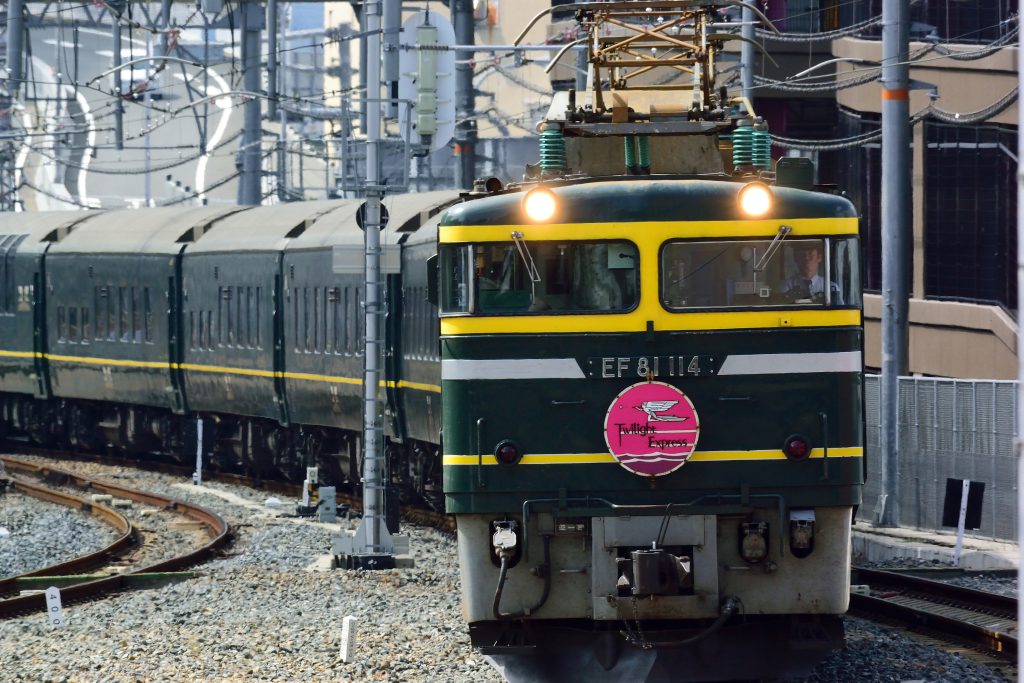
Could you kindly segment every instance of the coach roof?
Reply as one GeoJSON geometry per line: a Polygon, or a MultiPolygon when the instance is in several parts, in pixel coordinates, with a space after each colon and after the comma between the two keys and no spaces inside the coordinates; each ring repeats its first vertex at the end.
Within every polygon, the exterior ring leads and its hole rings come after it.
{"type": "MultiPolygon", "coordinates": [[[[458,199],[457,191],[436,191],[430,192],[387,195],[382,202],[389,215],[384,242],[393,242],[403,233],[414,232],[425,222],[458,199]]],[[[309,249],[339,244],[362,243],[364,233],[356,226],[355,213],[364,200],[355,200],[348,209],[334,211],[319,218],[305,231],[288,244],[287,250],[309,249]]]]}
{"type": "Polygon", "coordinates": [[[76,226],[67,237],[51,247],[50,253],[122,253],[171,254],[180,252],[184,245],[199,236],[220,218],[239,211],[240,207],[166,207],[98,212],[76,226]]]}

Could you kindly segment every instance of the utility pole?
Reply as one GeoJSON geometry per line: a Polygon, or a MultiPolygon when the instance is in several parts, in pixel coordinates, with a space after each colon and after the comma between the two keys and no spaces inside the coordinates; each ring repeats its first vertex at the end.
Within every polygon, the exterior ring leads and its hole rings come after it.
{"type": "Polygon", "coordinates": [[[122,40],[120,18],[124,8],[124,0],[116,0],[112,2],[108,2],[107,6],[111,14],[112,64],[113,71],[112,76],[114,83],[113,90],[117,99],[114,105],[114,126],[115,148],[123,151],[123,97],[122,86],[123,80],[120,68],[121,62],[121,52],[122,40]]]}
{"type": "MultiPolygon", "coordinates": [[[[14,128],[14,104],[18,101],[20,87],[24,78],[23,64],[24,8],[23,0],[9,0],[6,33],[7,41],[6,64],[7,68],[6,91],[0,106],[5,111],[0,116],[0,131],[9,136],[14,128]]],[[[0,175],[0,210],[9,211],[16,207],[15,169],[16,147],[14,139],[10,138],[2,143],[3,147],[0,151],[0,175]]]]}
{"type": "Polygon", "coordinates": [[[908,373],[908,344],[909,246],[911,230],[911,171],[909,107],[909,0],[883,0],[882,85],[882,164],[882,336],[881,431],[880,446],[883,462],[881,470],[881,513],[878,520],[879,526],[894,527],[899,525],[899,375],[908,373]]]}
{"type": "MultiPolygon", "coordinates": [[[[471,50],[458,50],[456,54],[455,98],[456,102],[456,124],[454,138],[456,185],[462,189],[471,189],[476,175],[476,154],[477,128],[475,106],[475,90],[473,84],[473,61],[475,52],[471,50]]],[[[475,44],[474,18],[472,0],[452,0],[452,14],[456,43],[461,46],[471,46],[475,44]]]]}
{"type": "Polygon", "coordinates": [[[755,57],[754,47],[756,18],[752,8],[756,0],[744,0],[744,4],[741,14],[741,37],[745,40],[741,41],[741,80],[742,96],[746,101],[747,105],[752,107],[753,91],[753,80],[755,57]]]}
{"type": "Polygon", "coordinates": [[[7,82],[8,91],[12,99],[17,100],[18,92],[24,79],[23,61],[24,47],[24,0],[8,0],[7,26],[6,31],[7,44],[6,48],[7,82]]]}
{"type": "MultiPolygon", "coordinates": [[[[1016,416],[1017,432],[1015,436],[1015,452],[1017,459],[1017,482],[1018,500],[1017,517],[1019,558],[1018,563],[1018,586],[1024,585],[1024,525],[1019,521],[1024,519],[1024,458],[1024,401],[1024,326],[1018,322],[1017,344],[1018,374],[1018,382],[1016,394],[1016,416]]],[[[1017,299],[1018,321],[1020,317],[1019,312],[1024,304],[1024,202],[1020,201],[1024,194],[1024,133],[1024,107],[1018,102],[1017,109],[1018,114],[1017,179],[1017,299]]],[[[1018,87],[1024,86],[1024,52],[1018,48],[1018,87]]],[[[1018,624],[1024,617],[1024,602],[1018,600],[1018,624]]],[[[1024,654],[1024,640],[1018,640],[1018,662],[1024,654]]]]}
{"type": "Polygon", "coordinates": [[[267,20],[267,69],[268,85],[267,92],[268,96],[267,115],[269,120],[276,119],[277,113],[278,85],[277,81],[278,73],[278,64],[277,60],[278,48],[279,14],[276,0],[267,0],[266,14],[267,20]]]}
{"type": "MultiPolygon", "coordinates": [[[[382,425],[377,397],[381,379],[382,349],[383,291],[381,279],[381,233],[384,226],[381,201],[386,189],[381,182],[380,147],[382,137],[381,0],[366,0],[363,6],[365,21],[364,28],[367,58],[363,65],[368,85],[364,98],[367,126],[367,158],[365,192],[366,199],[360,210],[362,217],[360,225],[364,232],[365,276],[365,325],[363,403],[363,431],[364,461],[362,475],[363,497],[363,516],[354,536],[336,536],[335,554],[343,558],[347,569],[387,569],[395,567],[395,542],[403,537],[392,537],[386,526],[384,500],[386,480],[382,425]]],[[[398,5],[402,0],[384,0],[398,5]]]]}
{"type": "MultiPolygon", "coordinates": [[[[145,116],[144,121],[144,196],[146,209],[153,206],[151,166],[152,168],[151,123],[152,100],[151,95],[151,84],[148,80],[151,72],[151,62],[143,62],[145,78],[144,103],[145,116]]],[[[147,34],[146,39],[147,56],[152,56],[152,39],[151,34],[147,34]]]]}
{"type": "Polygon", "coordinates": [[[397,119],[399,68],[399,60],[401,21],[401,1],[396,2],[385,0],[383,12],[383,64],[387,119],[397,119]]]}
{"type": "MultiPolygon", "coordinates": [[[[261,102],[259,98],[253,96],[243,106],[244,117],[241,156],[241,172],[238,190],[238,203],[245,205],[257,205],[261,203],[261,102]]],[[[261,31],[263,20],[262,8],[256,3],[251,1],[242,1],[241,5],[243,84],[246,91],[255,93],[260,91],[261,81],[260,63],[261,53],[261,31]]]]}

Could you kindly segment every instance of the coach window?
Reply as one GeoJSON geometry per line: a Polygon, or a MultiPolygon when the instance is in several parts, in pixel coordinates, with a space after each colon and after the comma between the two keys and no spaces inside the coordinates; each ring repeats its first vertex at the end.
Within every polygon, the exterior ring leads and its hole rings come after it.
{"type": "Polygon", "coordinates": [[[66,309],[62,306],[57,306],[57,320],[58,342],[63,343],[67,341],[67,332],[66,309]]]}
{"type": "Polygon", "coordinates": [[[117,332],[117,307],[118,303],[116,294],[117,290],[114,286],[109,286],[105,289],[107,290],[105,308],[107,316],[107,341],[117,341],[118,337],[117,332]]]}
{"type": "Polygon", "coordinates": [[[91,334],[90,316],[88,307],[82,307],[80,313],[81,335],[81,344],[88,344],[90,340],[91,334]]]}
{"type": "Polygon", "coordinates": [[[322,329],[320,324],[321,318],[321,303],[320,298],[321,288],[317,287],[312,289],[313,308],[312,323],[312,352],[319,353],[321,349],[321,341],[322,329]]]}
{"type": "Polygon", "coordinates": [[[150,291],[148,287],[143,289],[144,323],[144,338],[146,343],[152,343],[154,338],[153,331],[153,317],[151,304],[150,291]]]}
{"type": "Polygon", "coordinates": [[[257,349],[262,349],[261,311],[262,300],[261,295],[262,288],[258,285],[255,289],[255,305],[254,309],[255,319],[255,344],[257,349]]]}
{"type": "Polygon", "coordinates": [[[128,342],[130,339],[130,290],[126,287],[119,287],[119,337],[121,342],[128,342]]]}
{"type": "Polygon", "coordinates": [[[96,317],[96,323],[95,338],[98,342],[104,340],[106,336],[106,317],[104,307],[107,298],[106,293],[102,288],[98,286],[94,288],[94,309],[96,317]]]}
{"type": "Polygon", "coordinates": [[[132,323],[133,327],[132,334],[132,339],[133,343],[142,343],[144,333],[143,326],[143,312],[141,302],[141,287],[132,287],[132,323]]]}
{"type": "Polygon", "coordinates": [[[833,308],[860,307],[860,288],[856,238],[799,238],[782,236],[786,238],[750,240],[701,240],[668,242],[661,249],[660,293],[663,305],[670,310],[772,307],[833,308]]]}
{"type": "Polygon", "coordinates": [[[68,340],[72,343],[77,343],[79,340],[78,313],[78,308],[73,306],[68,308],[67,316],[68,318],[68,340]]]}
{"type": "Polygon", "coordinates": [[[625,241],[533,241],[519,238],[514,241],[461,246],[447,245],[441,248],[441,269],[442,277],[441,314],[466,313],[508,315],[556,313],[596,313],[625,312],[634,309],[639,300],[639,257],[636,245],[625,241]]]}

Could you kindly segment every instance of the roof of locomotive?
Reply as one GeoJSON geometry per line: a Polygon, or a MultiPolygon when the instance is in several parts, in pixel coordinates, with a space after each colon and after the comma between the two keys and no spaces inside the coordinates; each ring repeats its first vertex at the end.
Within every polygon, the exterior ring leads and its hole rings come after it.
{"type": "Polygon", "coordinates": [[[199,236],[220,218],[240,211],[242,207],[231,206],[227,207],[165,207],[141,209],[131,209],[94,213],[78,225],[62,240],[52,246],[49,253],[122,253],[171,254],[180,252],[184,245],[199,236]]]}
{"type": "MultiPolygon", "coordinates": [[[[738,209],[737,194],[746,183],[736,181],[700,179],[658,179],[637,176],[613,180],[601,180],[568,184],[546,184],[560,200],[557,214],[551,223],[588,223],[668,221],[744,220],[738,209]]],[[[857,213],[850,201],[840,196],[785,187],[770,186],[775,200],[770,212],[762,219],[775,220],[806,218],[841,218],[856,217],[857,213]]],[[[442,224],[464,226],[515,225],[524,223],[521,208],[522,192],[514,192],[470,201],[452,207],[446,211],[442,224]]]]}

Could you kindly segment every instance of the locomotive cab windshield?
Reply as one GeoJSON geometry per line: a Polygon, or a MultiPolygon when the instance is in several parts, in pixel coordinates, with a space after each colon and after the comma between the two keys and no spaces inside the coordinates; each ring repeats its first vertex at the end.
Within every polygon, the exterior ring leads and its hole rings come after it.
{"type": "Polygon", "coordinates": [[[771,240],[691,240],[666,242],[661,251],[661,286],[663,306],[673,311],[699,308],[740,308],[770,306],[817,307],[858,307],[860,303],[860,285],[856,238],[838,238],[788,239],[773,254],[771,240]]]}
{"type": "Polygon", "coordinates": [[[441,314],[485,314],[510,315],[530,313],[550,313],[625,312],[634,309],[639,299],[639,261],[637,246],[627,241],[526,241],[519,237],[515,241],[443,246],[440,251],[441,283],[441,314]]]}

